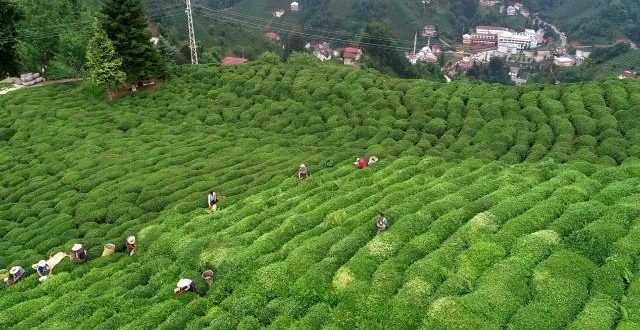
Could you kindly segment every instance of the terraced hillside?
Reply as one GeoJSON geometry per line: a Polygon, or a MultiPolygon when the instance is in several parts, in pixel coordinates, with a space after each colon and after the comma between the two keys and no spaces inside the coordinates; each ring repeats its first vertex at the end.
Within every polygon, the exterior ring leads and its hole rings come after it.
{"type": "Polygon", "coordinates": [[[80,266],[63,261],[49,280],[41,284],[31,270],[28,279],[0,291],[0,329],[202,329],[262,328],[326,329],[637,329],[640,325],[640,160],[640,83],[614,81],[576,85],[510,87],[497,85],[399,80],[339,66],[305,66],[293,64],[184,68],[153,94],[141,94],[109,104],[90,87],[55,85],[18,91],[0,97],[0,267],[28,266],[79,241],[89,248],[90,261],[80,266]],[[104,243],[121,243],[129,234],[137,234],[140,251],[130,258],[121,253],[99,258],[104,243]],[[202,294],[174,297],[172,289],[180,277],[193,278],[202,294]],[[224,195],[219,212],[210,213],[205,210],[206,193],[212,188],[224,195]],[[379,155],[380,163],[359,171],[350,164],[356,156],[379,155]],[[385,211],[390,223],[388,230],[376,236],[374,224],[379,210],[385,211]],[[210,267],[216,270],[215,285],[207,291],[198,273],[210,267]],[[300,161],[310,166],[310,178],[302,183],[293,176],[300,161]],[[330,158],[336,166],[325,169],[319,165],[330,158]]]}

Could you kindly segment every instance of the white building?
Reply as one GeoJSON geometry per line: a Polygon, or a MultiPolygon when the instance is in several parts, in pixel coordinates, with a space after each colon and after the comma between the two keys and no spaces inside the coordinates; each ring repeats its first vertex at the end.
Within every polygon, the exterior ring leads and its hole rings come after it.
{"type": "Polygon", "coordinates": [[[508,6],[506,12],[507,10],[507,15],[512,16],[516,15],[517,11],[517,9],[513,6],[508,6]]]}
{"type": "Polygon", "coordinates": [[[476,33],[481,34],[496,34],[507,32],[513,31],[507,28],[498,26],[489,26],[479,25],[481,26],[476,26],[476,33]]]}
{"type": "Polygon", "coordinates": [[[512,53],[516,50],[529,49],[538,47],[538,41],[539,35],[533,29],[527,29],[523,32],[516,32],[505,27],[493,26],[476,26],[476,35],[497,35],[497,47],[500,52],[508,52],[512,53]]]}
{"type": "Polygon", "coordinates": [[[293,11],[300,11],[301,7],[300,9],[300,5],[299,3],[294,1],[290,5],[290,10],[293,11]]]}
{"type": "Polygon", "coordinates": [[[576,52],[576,57],[578,58],[585,59],[589,57],[591,53],[591,51],[577,49],[576,52]]]}
{"type": "Polygon", "coordinates": [[[285,13],[285,10],[283,9],[278,9],[273,11],[273,16],[278,18],[282,17],[285,13]]]}
{"type": "Polygon", "coordinates": [[[554,64],[558,66],[571,66],[575,65],[575,59],[569,56],[560,56],[554,58],[554,64]]]}
{"type": "Polygon", "coordinates": [[[534,30],[526,28],[524,32],[504,32],[498,34],[498,48],[502,45],[506,47],[514,47],[519,50],[524,49],[536,48],[538,45],[538,41],[537,34],[534,30]]]}

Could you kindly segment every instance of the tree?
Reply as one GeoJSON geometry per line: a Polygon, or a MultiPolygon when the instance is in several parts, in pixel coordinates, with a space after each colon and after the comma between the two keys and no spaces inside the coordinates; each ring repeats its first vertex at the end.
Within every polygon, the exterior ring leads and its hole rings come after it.
{"type": "Polygon", "coordinates": [[[117,56],[113,44],[103,29],[96,27],[95,33],[88,46],[86,55],[90,71],[90,75],[91,79],[94,83],[107,89],[107,94],[110,101],[113,100],[117,86],[125,82],[126,78],[126,74],[121,70],[122,64],[122,59],[117,56]]]}
{"type": "Polygon", "coordinates": [[[305,52],[305,41],[302,33],[300,29],[296,28],[294,31],[289,34],[286,43],[285,41],[284,58],[285,60],[288,59],[289,55],[294,52],[305,52]]]}
{"type": "Polygon", "coordinates": [[[161,35],[160,34],[156,47],[161,55],[166,61],[174,63],[176,62],[176,55],[178,52],[177,48],[171,44],[170,44],[168,40],[161,35]]]}
{"type": "Polygon", "coordinates": [[[18,34],[16,25],[18,21],[22,19],[22,14],[12,1],[4,0],[0,0],[0,22],[3,22],[0,25],[0,78],[4,78],[7,74],[14,75],[18,73],[18,65],[16,49],[17,40],[16,39],[18,34]]]}
{"type": "Polygon", "coordinates": [[[410,65],[393,41],[393,36],[387,26],[380,22],[370,22],[365,28],[360,38],[360,44],[363,52],[368,58],[367,63],[372,67],[382,72],[392,72],[402,77],[416,77],[416,72],[410,65]]]}
{"type": "Polygon", "coordinates": [[[88,36],[84,34],[72,33],[65,33],[60,36],[60,43],[58,51],[53,59],[58,60],[68,66],[73,76],[77,77],[84,76],[85,71],[86,59],[88,36]]]}
{"type": "Polygon", "coordinates": [[[162,59],[160,53],[154,47],[150,40],[151,35],[147,29],[147,21],[145,17],[144,7],[141,0],[105,0],[102,10],[103,17],[102,25],[107,35],[112,41],[116,52],[122,59],[123,69],[127,76],[127,82],[134,83],[145,79],[162,77],[166,72],[166,64],[162,59]]]}
{"type": "MultiPolygon", "coordinates": [[[[25,18],[19,25],[18,29],[30,32],[19,37],[18,50],[20,57],[20,70],[25,71],[39,71],[50,66],[51,62],[58,54],[61,46],[65,41],[60,41],[70,38],[77,38],[82,36],[82,31],[77,28],[85,23],[82,18],[82,7],[77,0],[32,0],[19,2],[25,18]]],[[[78,44],[86,46],[86,40],[78,44]]],[[[43,73],[47,78],[47,70],[43,73]]],[[[84,49],[79,53],[85,53],[84,49]]]]}

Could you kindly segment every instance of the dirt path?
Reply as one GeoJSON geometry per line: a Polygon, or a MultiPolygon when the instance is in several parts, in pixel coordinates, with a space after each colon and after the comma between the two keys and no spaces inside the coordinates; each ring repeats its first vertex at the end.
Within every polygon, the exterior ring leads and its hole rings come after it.
{"type": "Polygon", "coordinates": [[[43,86],[51,84],[56,84],[74,82],[79,81],[85,79],[83,78],[74,78],[70,79],[66,79],[58,80],[47,81],[34,85],[30,86],[20,85],[15,84],[11,87],[6,89],[0,90],[0,95],[6,94],[12,91],[14,91],[23,88],[29,88],[43,86]]]}

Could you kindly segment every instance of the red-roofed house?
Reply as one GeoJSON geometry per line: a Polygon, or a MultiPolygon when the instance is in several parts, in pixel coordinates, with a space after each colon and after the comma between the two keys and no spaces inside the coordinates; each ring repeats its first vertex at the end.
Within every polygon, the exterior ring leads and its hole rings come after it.
{"type": "Polygon", "coordinates": [[[280,38],[278,34],[274,32],[266,32],[265,35],[266,38],[270,40],[275,41],[280,40],[280,38]]]}
{"type": "Polygon", "coordinates": [[[343,51],[343,61],[345,65],[354,65],[355,62],[358,61],[362,53],[360,49],[352,47],[346,47],[343,51]]]}
{"type": "Polygon", "coordinates": [[[231,57],[226,57],[222,59],[222,64],[225,65],[236,65],[243,64],[247,62],[247,59],[243,58],[231,57]]]}

